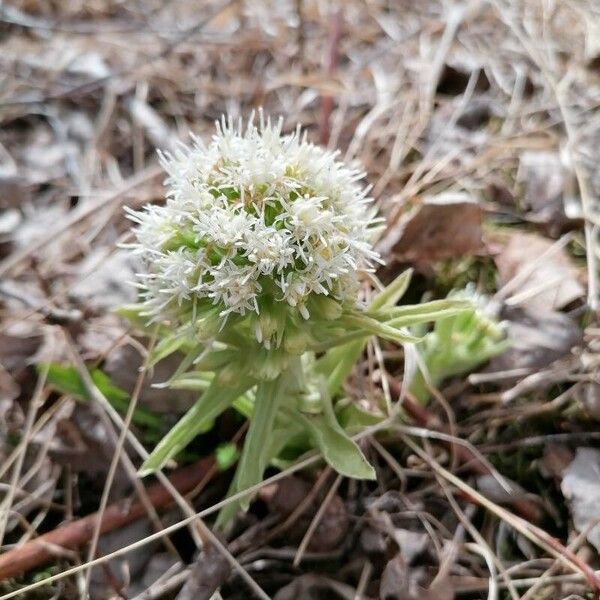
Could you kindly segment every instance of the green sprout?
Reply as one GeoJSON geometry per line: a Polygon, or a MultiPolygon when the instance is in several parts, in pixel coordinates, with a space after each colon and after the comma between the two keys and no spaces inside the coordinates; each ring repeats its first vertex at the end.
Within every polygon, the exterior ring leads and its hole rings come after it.
{"type": "Polygon", "coordinates": [[[433,329],[423,337],[418,349],[427,377],[423,374],[423,369],[419,369],[411,383],[410,391],[420,403],[425,404],[430,396],[429,386],[437,387],[443,380],[472,371],[478,366],[505,351],[510,346],[502,326],[489,315],[488,304],[484,296],[477,295],[471,288],[452,293],[447,298],[471,300],[471,308],[456,314],[441,318],[435,322],[433,329]]]}

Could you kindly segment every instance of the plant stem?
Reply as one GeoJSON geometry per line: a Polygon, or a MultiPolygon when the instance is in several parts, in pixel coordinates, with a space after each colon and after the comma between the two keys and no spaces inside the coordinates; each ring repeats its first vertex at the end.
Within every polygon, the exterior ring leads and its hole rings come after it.
{"type": "MultiPolygon", "coordinates": [[[[254,408],[250,421],[238,467],[229,491],[230,495],[253,486],[261,482],[265,470],[273,457],[273,446],[270,442],[279,410],[291,388],[302,378],[301,363],[297,360],[292,367],[281,373],[275,380],[260,381],[257,386],[255,395],[254,408]]],[[[247,496],[239,501],[228,505],[220,512],[217,521],[217,526],[223,527],[235,514],[240,507],[247,511],[251,498],[247,496]]]]}

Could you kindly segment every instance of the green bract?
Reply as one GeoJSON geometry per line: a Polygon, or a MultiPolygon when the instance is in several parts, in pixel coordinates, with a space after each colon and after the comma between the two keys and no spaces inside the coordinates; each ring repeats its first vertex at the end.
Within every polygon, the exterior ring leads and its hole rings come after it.
{"type": "MultiPolygon", "coordinates": [[[[162,159],[168,174],[166,204],[130,213],[136,223],[132,248],[144,266],[139,276],[140,304],[122,310],[139,326],[158,328],[159,340],[151,356],[154,363],[178,350],[184,359],[167,385],[199,391],[199,399],[152,452],[140,471],[145,475],[163,466],[231,405],[251,420],[231,491],[242,491],[260,482],[266,467],[293,447],[302,448],[308,439],[338,473],[355,478],[374,478],[375,472],[340,423],[339,398],[343,383],[363,351],[369,336],[374,335],[398,344],[419,341],[407,327],[458,313],[471,305],[462,298],[411,306],[395,306],[408,285],[410,273],[404,273],[366,307],[359,303],[359,275],[380,259],[369,243],[376,223],[366,189],[360,185],[361,174],[337,162],[335,154],[308,143],[298,128],[292,135],[281,134],[281,121],[275,125],[261,116],[257,127],[251,119],[246,128],[223,119],[208,146],[196,139],[192,149],[183,147],[162,159]]],[[[222,522],[232,514],[233,507],[220,515],[222,522]]]]}

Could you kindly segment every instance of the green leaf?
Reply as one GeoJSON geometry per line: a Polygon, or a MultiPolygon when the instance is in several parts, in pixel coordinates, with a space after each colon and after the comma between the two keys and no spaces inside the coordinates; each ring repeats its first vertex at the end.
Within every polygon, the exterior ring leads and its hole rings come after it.
{"type": "MultiPolygon", "coordinates": [[[[262,481],[263,474],[270,460],[275,456],[270,453],[273,447],[271,443],[277,413],[286,393],[286,378],[283,374],[274,380],[260,381],[257,386],[254,407],[237,470],[227,495],[231,495],[250,488],[262,481]]],[[[230,503],[221,510],[217,519],[217,526],[222,527],[234,516],[239,508],[247,511],[252,495],[248,495],[235,502],[230,503]]]]}
{"type": "Polygon", "coordinates": [[[89,396],[81,378],[77,370],[73,367],[56,363],[44,364],[35,365],[39,373],[47,367],[47,382],[61,393],[72,395],[85,400],[89,400],[89,396]]]}
{"type": "Polygon", "coordinates": [[[142,330],[146,330],[149,328],[148,321],[148,317],[140,313],[144,310],[141,304],[128,304],[114,309],[114,313],[128,320],[134,326],[142,330]]]}
{"type": "Polygon", "coordinates": [[[322,401],[323,413],[319,415],[308,415],[297,410],[294,411],[308,429],[313,440],[320,450],[327,463],[339,473],[346,476],[358,479],[375,479],[376,475],[373,468],[366,459],[358,446],[348,435],[338,422],[329,394],[323,389],[322,401]]]}
{"type": "Polygon", "coordinates": [[[331,365],[324,361],[317,362],[317,370],[326,376],[328,393],[333,396],[338,392],[356,364],[362,353],[366,344],[366,337],[359,340],[332,350],[326,354],[325,358],[330,360],[331,365]]]}
{"type": "Polygon", "coordinates": [[[366,427],[372,426],[381,422],[386,417],[381,413],[368,411],[360,407],[355,401],[349,400],[343,400],[336,403],[335,410],[341,425],[345,430],[352,431],[358,431],[366,427]]]}
{"type": "Polygon", "coordinates": [[[455,314],[473,309],[473,302],[463,299],[443,299],[412,305],[408,305],[388,307],[382,309],[374,310],[370,306],[364,313],[378,320],[390,321],[401,318],[418,317],[425,315],[429,315],[442,314],[446,311],[454,311],[450,314],[455,314]]]}
{"type": "MultiPolygon", "coordinates": [[[[470,302],[469,308],[452,315],[447,315],[436,320],[433,330],[426,335],[419,349],[431,382],[436,387],[446,378],[472,371],[477,366],[490,358],[503,352],[507,347],[502,328],[494,320],[490,318],[469,298],[467,290],[453,294],[448,300],[457,301],[470,302]]],[[[430,394],[423,374],[419,370],[411,383],[410,391],[418,401],[424,404],[428,401],[430,394]]]]}
{"type": "Polygon", "coordinates": [[[314,442],[320,450],[326,462],[340,474],[357,479],[376,479],[375,470],[368,462],[359,448],[342,429],[335,429],[329,424],[323,415],[306,415],[296,410],[296,415],[306,426],[314,442]]]}
{"type": "Polygon", "coordinates": [[[213,377],[212,375],[203,371],[188,371],[177,377],[171,378],[168,382],[168,387],[175,389],[183,389],[197,391],[204,391],[209,387],[213,377]]]}
{"type": "Polygon", "coordinates": [[[177,454],[205,427],[231,405],[234,400],[254,384],[254,381],[248,378],[241,378],[235,386],[222,386],[216,377],[209,387],[196,402],[161,441],[146,460],[140,469],[139,474],[143,477],[161,468],[172,458],[177,454]]]}
{"type": "Polygon", "coordinates": [[[391,325],[377,320],[362,313],[345,314],[340,320],[346,324],[364,330],[366,334],[376,335],[383,338],[400,344],[407,343],[418,343],[422,339],[409,334],[391,325]]]}
{"type": "MultiPolygon", "coordinates": [[[[332,396],[337,393],[361,356],[369,336],[365,335],[357,340],[348,342],[343,345],[329,349],[316,363],[316,370],[327,378],[328,391],[332,396]]],[[[412,268],[401,274],[374,298],[369,307],[370,311],[375,311],[394,306],[406,292],[412,276],[412,268]]]]}
{"type": "Polygon", "coordinates": [[[399,275],[394,281],[389,284],[374,298],[369,307],[370,310],[378,310],[386,307],[390,307],[396,305],[398,301],[402,298],[409,286],[412,277],[413,269],[408,269],[399,275]]]}
{"type": "MultiPolygon", "coordinates": [[[[238,490],[246,489],[260,482],[269,460],[270,437],[274,427],[276,415],[285,394],[284,376],[280,376],[276,380],[260,382],[257,387],[254,409],[246,436],[239,467],[238,490]]],[[[242,504],[246,509],[249,503],[248,498],[242,504]]]]}
{"type": "Polygon", "coordinates": [[[187,343],[189,342],[189,337],[180,331],[178,331],[170,335],[161,339],[152,350],[149,357],[149,366],[152,367],[165,358],[179,350],[187,343]]]}
{"type": "Polygon", "coordinates": [[[215,460],[220,471],[224,471],[230,468],[237,460],[239,456],[239,451],[235,443],[226,443],[218,446],[215,451],[215,460]]]}
{"type": "MultiPolygon", "coordinates": [[[[50,363],[48,369],[47,382],[61,393],[71,395],[82,401],[90,401],[90,396],[77,370],[72,366],[50,363]]],[[[122,414],[126,413],[130,401],[128,393],[124,390],[114,385],[108,376],[99,369],[92,369],[90,373],[91,378],[96,386],[114,408],[122,414]]],[[[136,425],[158,429],[162,427],[161,417],[144,407],[138,406],[134,412],[132,419],[136,425]]],[[[43,368],[44,364],[37,364],[38,371],[43,368]]]]}

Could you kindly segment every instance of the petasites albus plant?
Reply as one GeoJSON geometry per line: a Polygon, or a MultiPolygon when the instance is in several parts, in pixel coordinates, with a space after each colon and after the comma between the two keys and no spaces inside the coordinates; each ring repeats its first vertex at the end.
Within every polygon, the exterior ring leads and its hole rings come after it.
{"type": "Polygon", "coordinates": [[[138,277],[139,303],[123,311],[139,325],[158,330],[159,340],[151,355],[154,363],[176,351],[183,352],[181,365],[167,384],[174,387],[200,390],[199,399],[157,446],[142,467],[141,474],[151,473],[179,453],[198,433],[207,429],[222,412],[232,405],[251,420],[231,490],[232,494],[261,482],[265,468],[296,440],[307,440],[321,451],[325,460],[342,475],[358,478],[375,478],[374,470],[340,423],[337,409],[343,384],[372,334],[398,344],[418,342],[406,327],[458,313],[469,305],[463,300],[445,300],[410,306],[395,306],[407,287],[410,274],[406,273],[378,293],[368,307],[360,302],[361,279],[381,260],[371,243],[379,223],[366,187],[361,184],[363,174],[340,163],[337,155],[309,142],[299,128],[290,134],[282,134],[282,119],[274,123],[260,112],[257,124],[252,116],[246,125],[224,116],[209,144],[194,136],[192,147],[181,146],[172,154],[161,154],[161,162],[168,174],[166,203],[128,212],[134,222],[132,251],[140,257],[143,268],[138,277]]]}

